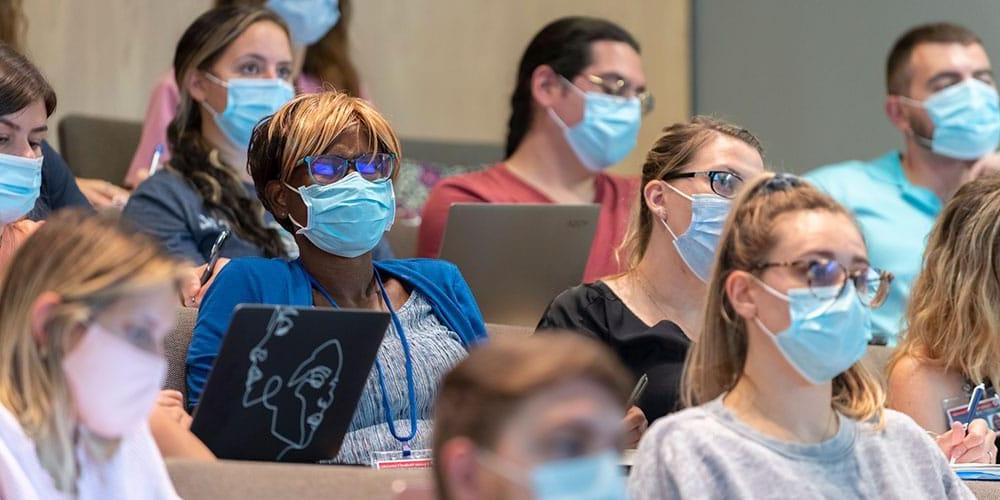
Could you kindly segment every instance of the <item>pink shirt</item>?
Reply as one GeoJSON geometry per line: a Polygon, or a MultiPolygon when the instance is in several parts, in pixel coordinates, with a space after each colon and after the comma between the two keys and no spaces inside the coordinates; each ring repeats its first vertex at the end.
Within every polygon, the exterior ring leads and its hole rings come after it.
{"type": "MultiPolygon", "coordinates": [[[[418,240],[418,256],[436,258],[439,253],[450,207],[454,203],[554,203],[550,198],[522,180],[501,163],[484,171],[455,176],[444,179],[433,188],[424,206],[418,240]]],[[[639,179],[598,173],[595,177],[595,202],[601,206],[597,227],[584,275],[583,282],[590,282],[619,272],[621,267],[614,255],[622,242],[630,222],[631,208],[638,198],[639,179]]]]}

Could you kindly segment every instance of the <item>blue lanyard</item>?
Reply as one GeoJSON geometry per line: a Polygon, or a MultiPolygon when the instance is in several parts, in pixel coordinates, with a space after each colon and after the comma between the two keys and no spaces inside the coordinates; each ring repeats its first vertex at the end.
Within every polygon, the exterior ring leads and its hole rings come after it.
{"type": "MultiPolygon", "coordinates": [[[[417,432],[417,406],[411,353],[410,348],[400,321],[395,313],[377,269],[374,269],[374,276],[383,300],[389,311],[392,323],[400,339],[404,354],[409,406],[410,434],[402,437],[397,431],[395,425],[394,412],[388,397],[388,392],[381,364],[376,356],[375,365],[382,396],[383,413],[391,434],[398,441],[404,444],[404,456],[408,451],[407,443],[414,438],[417,432]]],[[[322,295],[333,308],[340,308],[323,286],[302,267],[313,288],[322,295]]]]}

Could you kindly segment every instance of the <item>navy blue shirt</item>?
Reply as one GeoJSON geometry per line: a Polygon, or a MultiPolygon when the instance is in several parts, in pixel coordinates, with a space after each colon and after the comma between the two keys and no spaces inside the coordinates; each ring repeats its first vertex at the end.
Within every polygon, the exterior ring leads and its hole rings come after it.
{"type": "MultiPolygon", "coordinates": [[[[188,260],[198,265],[206,263],[210,257],[211,249],[218,236],[229,223],[206,207],[200,195],[192,185],[176,171],[166,168],[160,170],[139,185],[130,198],[123,211],[123,217],[134,223],[139,230],[146,232],[160,241],[171,255],[188,260]]],[[[262,249],[252,243],[241,238],[234,231],[222,247],[221,255],[228,258],[264,256],[262,249]]],[[[373,251],[373,259],[382,260],[393,257],[384,237],[373,251]]],[[[265,223],[277,225],[272,216],[265,211],[265,223]]],[[[246,184],[249,196],[257,196],[252,185],[246,184]]],[[[293,241],[289,235],[289,245],[293,241]]]]}
{"type": "Polygon", "coordinates": [[[79,207],[92,211],[92,207],[77,185],[74,175],[62,157],[47,142],[43,141],[41,147],[43,156],[42,171],[42,181],[40,189],[40,195],[33,208],[28,215],[29,219],[37,221],[46,219],[54,211],[68,207],[79,207]]]}

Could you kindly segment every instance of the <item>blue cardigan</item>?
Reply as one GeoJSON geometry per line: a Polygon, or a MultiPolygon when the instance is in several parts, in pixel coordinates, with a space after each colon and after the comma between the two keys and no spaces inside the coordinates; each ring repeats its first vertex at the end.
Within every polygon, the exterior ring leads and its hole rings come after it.
{"type": "MultiPolygon", "coordinates": [[[[304,306],[313,306],[312,289],[306,270],[296,261],[247,257],[233,260],[223,268],[206,294],[201,305],[187,356],[187,396],[189,409],[196,406],[229,325],[234,308],[239,304],[266,304],[304,306]]],[[[458,334],[466,348],[487,338],[483,319],[470,289],[456,266],[444,261],[429,259],[375,261],[374,265],[383,277],[392,277],[402,282],[405,286],[421,293],[431,304],[435,314],[442,323],[458,334]]]]}

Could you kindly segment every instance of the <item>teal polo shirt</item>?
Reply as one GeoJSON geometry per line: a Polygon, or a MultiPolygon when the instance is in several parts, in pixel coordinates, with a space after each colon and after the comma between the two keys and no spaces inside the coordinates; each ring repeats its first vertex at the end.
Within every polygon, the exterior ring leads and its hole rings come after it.
{"type": "Polygon", "coordinates": [[[852,161],[821,167],[804,176],[829,194],[853,213],[860,225],[867,244],[871,264],[878,269],[889,271],[895,276],[886,301],[881,307],[873,310],[873,334],[877,337],[882,336],[893,346],[903,326],[903,322],[911,286],[922,266],[923,255],[928,235],[942,207],[941,201],[935,193],[925,188],[911,184],[904,174],[899,151],[894,150],[880,157],[867,161],[852,161]]]}

